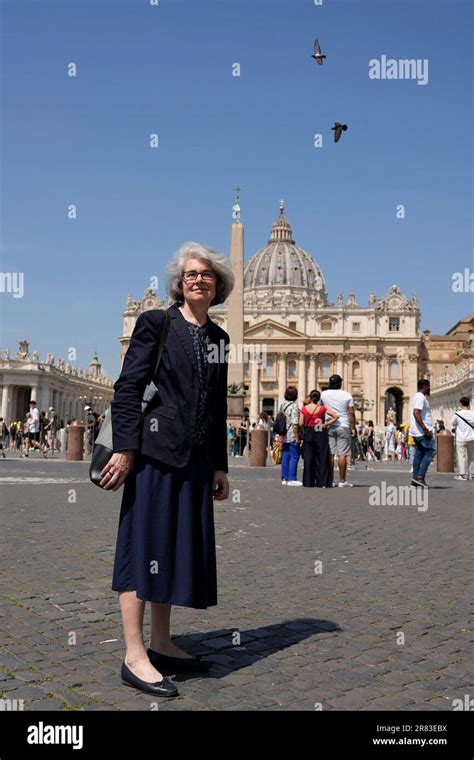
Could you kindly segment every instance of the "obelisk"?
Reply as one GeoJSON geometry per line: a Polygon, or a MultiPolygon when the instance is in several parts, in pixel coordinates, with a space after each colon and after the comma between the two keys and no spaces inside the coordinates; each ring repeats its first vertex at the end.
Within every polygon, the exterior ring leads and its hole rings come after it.
{"type": "Polygon", "coordinates": [[[229,387],[233,385],[238,389],[236,393],[229,392],[228,399],[228,417],[241,417],[244,412],[244,372],[243,359],[244,337],[244,299],[243,287],[244,257],[244,228],[240,219],[240,189],[237,185],[236,192],[236,200],[233,206],[233,215],[234,221],[231,226],[230,255],[230,264],[235,277],[235,282],[233,290],[227,301],[227,330],[229,334],[231,345],[228,373],[228,381],[229,387]]]}

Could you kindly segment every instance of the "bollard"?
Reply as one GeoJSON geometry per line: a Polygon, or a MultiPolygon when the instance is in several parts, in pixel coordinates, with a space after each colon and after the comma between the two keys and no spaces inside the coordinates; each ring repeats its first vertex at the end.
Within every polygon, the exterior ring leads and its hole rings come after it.
{"type": "Polygon", "coordinates": [[[58,433],[57,438],[59,452],[62,456],[66,450],[67,446],[67,431],[65,428],[61,428],[58,433]]]}
{"type": "Polygon", "coordinates": [[[267,445],[268,433],[265,429],[254,428],[251,432],[251,447],[250,466],[260,466],[258,467],[266,466],[267,452],[267,445]]]}
{"type": "Polygon", "coordinates": [[[437,472],[442,473],[454,473],[454,436],[447,430],[442,430],[436,435],[437,459],[437,472]]]}
{"type": "Polygon", "coordinates": [[[66,461],[83,461],[83,455],[84,425],[73,423],[68,427],[68,446],[66,454],[66,461]]]}

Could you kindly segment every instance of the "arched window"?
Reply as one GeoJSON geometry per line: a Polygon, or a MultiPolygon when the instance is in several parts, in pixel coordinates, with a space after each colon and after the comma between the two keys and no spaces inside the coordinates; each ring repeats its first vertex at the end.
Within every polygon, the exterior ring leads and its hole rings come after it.
{"type": "Polygon", "coordinates": [[[292,360],[291,359],[288,363],[288,376],[291,378],[296,378],[296,361],[292,360]]]}
{"type": "Polygon", "coordinates": [[[352,378],[355,379],[360,378],[361,373],[360,366],[360,362],[355,360],[352,364],[352,378]]]}
{"type": "Polygon", "coordinates": [[[327,358],[323,358],[321,361],[321,376],[324,378],[328,378],[331,374],[332,367],[332,363],[331,359],[327,358]]]}
{"type": "Polygon", "coordinates": [[[399,365],[397,359],[393,359],[389,361],[389,365],[388,370],[389,378],[392,379],[399,378],[399,365]]]}

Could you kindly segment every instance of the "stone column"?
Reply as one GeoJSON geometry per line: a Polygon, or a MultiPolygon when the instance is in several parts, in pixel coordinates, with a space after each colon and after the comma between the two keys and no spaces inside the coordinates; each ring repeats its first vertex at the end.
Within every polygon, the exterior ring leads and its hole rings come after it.
{"type": "MultiPolygon", "coordinates": [[[[278,356],[279,363],[278,380],[278,409],[284,401],[284,396],[286,388],[286,353],[279,353],[278,356]]],[[[278,410],[275,411],[278,412],[278,410]]]]}
{"type": "Polygon", "coordinates": [[[62,421],[64,418],[64,411],[63,396],[63,392],[58,390],[57,395],[57,406],[55,406],[55,409],[57,413],[61,419],[62,421]]]}
{"type": "Polygon", "coordinates": [[[370,401],[373,400],[374,404],[370,410],[364,412],[364,419],[373,419],[376,425],[377,423],[377,396],[376,371],[376,363],[374,360],[374,356],[368,354],[363,357],[363,361],[361,361],[361,366],[363,382],[363,394],[364,398],[370,401]]]}
{"type": "Polygon", "coordinates": [[[11,415],[12,411],[11,406],[11,392],[10,394],[11,387],[10,383],[3,386],[2,394],[1,415],[7,424],[11,421],[11,415]]]}
{"type": "MultiPolygon", "coordinates": [[[[406,395],[404,395],[402,400],[403,404],[402,409],[403,407],[403,420],[402,420],[404,424],[408,422],[409,424],[410,420],[410,396],[406,395]]],[[[445,420],[445,421],[449,427],[450,416],[449,420],[445,420]]]]}
{"type": "Polygon", "coordinates": [[[343,379],[343,381],[347,381],[347,378],[344,378],[343,356],[343,354],[341,353],[337,353],[336,356],[336,374],[340,375],[343,379]]]}
{"type": "Polygon", "coordinates": [[[306,369],[305,354],[301,352],[298,356],[298,401],[301,406],[307,391],[306,384],[306,369]]]}
{"type": "Polygon", "coordinates": [[[316,388],[316,354],[311,354],[309,358],[309,363],[310,361],[309,367],[308,388],[308,392],[316,388]]]}
{"type": "Polygon", "coordinates": [[[260,412],[259,391],[259,366],[254,356],[251,359],[251,398],[250,421],[250,425],[254,422],[258,422],[259,412],[260,412]]]}
{"type": "Polygon", "coordinates": [[[33,400],[37,402],[37,406],[39,406],[39,400],[38,398],[39,394],[39,390],[38,386],[31,386],[30,399],[32,402],[33,400]]]}

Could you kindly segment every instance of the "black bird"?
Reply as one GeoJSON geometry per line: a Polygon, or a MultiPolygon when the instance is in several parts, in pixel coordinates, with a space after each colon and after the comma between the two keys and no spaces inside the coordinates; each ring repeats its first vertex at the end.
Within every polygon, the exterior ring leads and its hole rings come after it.
{"type": "Polygon", "coordinates": [[[346,131],[348,127],[347,126],[346,124],[341,124],[337,122],[335,122],[335,126],[331,129],[335,131],[334,137],[334,141],[337,143],[341,137],[342,131],[346,131]]]}
{"type": "Polygon", "coordinates": [[[326,55],[322,54],[320,44],[318,39],[316,39],[314,43],[314,51],[312,55],[312,56],[320,66],[321,65],[323,64],[323,61],[326,57],[326,55]]]}

